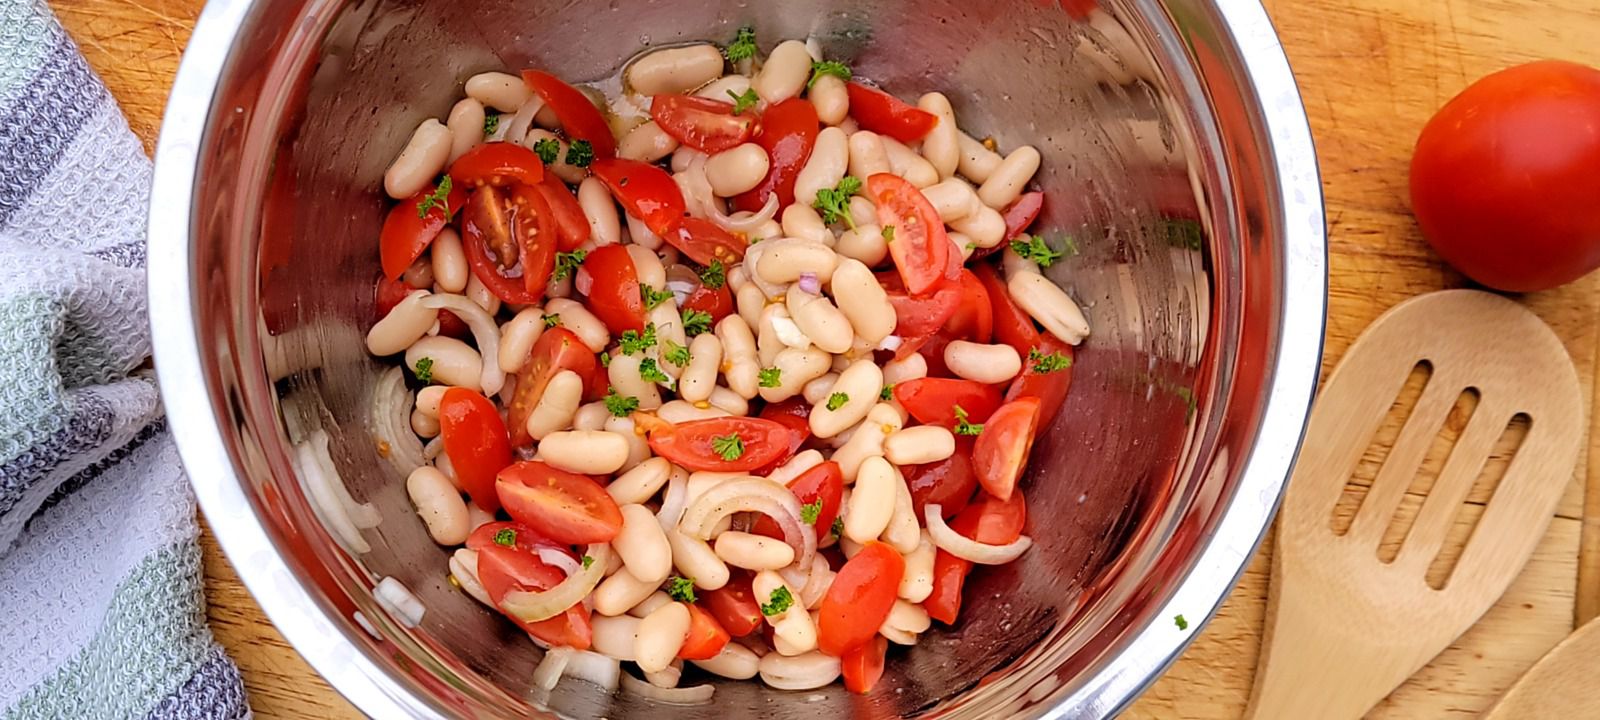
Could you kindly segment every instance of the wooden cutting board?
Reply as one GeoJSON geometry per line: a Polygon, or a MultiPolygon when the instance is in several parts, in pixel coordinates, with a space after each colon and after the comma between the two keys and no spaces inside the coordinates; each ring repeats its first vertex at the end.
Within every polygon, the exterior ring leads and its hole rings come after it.
{"type": "MultiPolygon", "coordinates": [[[[1266,0],[1298,78],[1318,147],[1328,205],[1331,287],[1325,368],[1331,368],[1352,340],[1381,312],[1411,295],[1466,284],[1431,254],[1406,210],[1406,166],[1418,130],[1435,109],[1472,79],[1514,63],[1551,56],[1600,66],[1600,53],[1589,40],[1600,35],[1600,20],[1590,0],[1266,0]]],[[[1590,477],[1586,453],[1534,557],[1500,602],[1481,621],[1371,713],[1380,718],[1469,718],[1483,711],[1534,662],[1600,606],[1600,491],[1585,506],[1583,490],[1590,477]],[[1585,518],[1598,529],[1589,538],[1582,531],[1585,518]]],[[[149,147],[153,145],[168,87],[202,0],[50,0],[52,5],[129,116],[131,125],[149,147]]],[[[1127,714],[1136,718],[1238,718],[1246,702],[1259,643],[1270,546],[1255,559],[1237,590],[1184,656],[1127,714]]],[[[205,563],[212,628],[242,668],[259,718],[359,718],[284,642],[259,611],[207,534],[205,563]]],[[[1566,288],[1520,298],[1560,335],[1580,372],[1586,399],[1593,394],[1600,315],[1600,279],[1594,275],[1566,288]]]]}

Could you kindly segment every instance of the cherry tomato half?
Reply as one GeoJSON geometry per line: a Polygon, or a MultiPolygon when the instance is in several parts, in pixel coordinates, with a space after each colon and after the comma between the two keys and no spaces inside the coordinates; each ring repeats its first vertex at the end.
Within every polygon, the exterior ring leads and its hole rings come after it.
{"type": "Polygon", "coordinates": [[[862,128],[892,137],[904,143],[912,143],[920,140],[937,125],[938,117],[928,112],[907,104],[887,93],[855,82],[849,82],[847,86],[851,116],[857,120],[862,128]]]}
{"type": "Polygon", "coordinates": [[[505,426],[493,402],[479,393],[463,388],[449,388],[442,396],[439,412],[440,433],[446,454],[462,487],[477,506],[486,512],[493,513],[501,507],[494,489],[496,474],[512,463],[511,447],[505,426]]]}
{"type": "MultiPolygon", "coordinates": [[[[1021,492],[1015,492],[1009,501],[1001,501],[981,492],[949,525],[955,532],[978,542],[1001,545],[1015,541],[1020,535],[1026,522],[1026,506],[1021,492]]],[[[964,581],[972,569],[972,563],[940,550],[936,552],[932,594],[922,603],[932,618],[949,625],[955,622],[961,606],[964,581]]]]}
{"type": "Polygon", "coordinates": [[[1041,343],[1041,334],[1028,314],[1016,305],[1011,298],[1004,282],[994,267],[982,263],[971,270],[987,291],[990,299],[993,317],[993,339],[1010,346],[1024,358],[1028,357],[1030,350],[1041,343]]]}
{"type": "Polygon", "coordinates": [[[764,476],[792,458],[810,436],[811,432],[808,420],[811,407],[800,396],[788,400],[767,404],[759,414],[760,418],[774,421],[787,427],[792,433],[787,451],[766,466],[757,470],[755,474],[764,476]]]}
{"type": "Polygon", "coordinates": [[[553,214],[544,194],[533,185],[518,184],[512,187],[508,212],[513,232],[520,250],[520,263],[523,285],[528,295],[542,297],[552,273],[559,242],[553,214]]]}
{"type": "Polygon", "coordinates": [[[654,453],[692,471],[734,471],[749,472],[769,463],[788,449],[792,432],[780,423],[759,418],[737,417],[722,417],[674,424],[663,423],[649,432],[648,441],[654,453]]]}
{"type": "Polygon", "coordinates": [[[688,604],[691,621],[689,631],[678,653],[678,657],[685,660],[704,660],[714,657],[721,652],[730,640],[730,635],[710,612],[702,608],[697,604],[688,604]]]}
{"type": "Polygon", "coordinates": [[[594,161],[590,167],[592,173],[603,181],[631,216],[644,222],[653,233],[665,239],[677,229],[686,212],[686,205],[679,186],[666,171],[652,164],[634,160],[614,158],[594,161]]]}
{"type": "Polygon", "coordinates": [[[526,428],[527,419],[542,397],[551,379],[562,370],[571,370],[586,378],[594,373],[598,364],[595,354],[571,331],[560,326],[546,329],[535,343],[527,360],[518,372],[514,393],[507,409],[507,421],[511,434],[511,442],[514,447],[525,446],[533,441],[526,428]]]}
{"type": "Polygon", "coordinates": [[[756,187],[735,197],[732,201],[738,210],[756,212],[762,208],[770,195],[777,194],[780,211],[794,202],[794,187],[797,176],[809,159],[820,130],[820,120],[810,100],[796,97],[773,105],[762,114],[760,125],[753,140],[767,151],[770,163],[768,174],[756,187]]]}
{"type": "Polygon", "coordinates": [[[525,524],[515,521],[494,521],[480,526],[471,532],[465,544],[468,549],[477,550],[493,545],[510,547],[536,553],[540,549],[551,549],[558,550],[572,556],[573,554],[567,546],[545,537],[525,524]],[[501,536],[502,531],[509,531],[510,545],[502,545],[498,540],[501,536]]]}
{"type": "Polygon", "coordinates": [[[1027,462],[1039,418],[1040,402],[1038,398],[1024,397],[1005,404],[987,419],[973,449],[973,465],[980,484],[987,492],[1003,501],[1011,497],[1018,479],[1027,462]]]}
{"type": "Polygon", "coordinates": [[[554,111],[569,139],[580,139],[590,142],[596,160],[608,159],[615,156],[615,139],[609,126],[600,112],[586,95],[549,73],[535,70],[525,70],[521,73],[525,83],[538,94],[554,111]]]}
{"type": "Polygon", "coordinates": [[[451,164],[447,172],[454,182],[470,189],[486,184],[499,186],[517,183],[532,185],[540,184],[545,175],[543,163],[534,152],[523,146],[507,142],[487,142],[470,149],[451,164]]]}
{"type": "Polygon", "coordinates": [[[715,287],[708,285],[698,272],[686,265],[676,264],[667,268],[667,278],[669,283],[681,283],[692,287],[679,309],[686,312],[692,310],[710,315],[713,325],[735,311],[736,307],[724,276],[715,287]]]}
{"type": "Polygon", "coordinates": [[[517,304],[535,304],[543,297],[529,292],[523,279],[507,274],[508,270],[521,264],[522,250],[508,212],[497,190],[491,186],[484,186],[474,192],[462,214],[462,243],[472,274],[501,301],[517,304]],[[506,261],[512,255],[516,255],[516,260],[506,261]],[[503,258],[499,263],[495,257],[503,258]]]}
{"type": "Polygon", "coordinates": [[[628,330],[643,333],[646,321],[646,313],[635,266],[626,248],[621,245],[606,245],[591,250],[582,263],[582,269],[591,279],[588,295],[588,307],[607,327],[616,336],[628,330]]]}
{"type": "Polygon", "coordinates": [[[882,677],[885,667],[885,660],[887,649],[887,639],[881,635],[877,635],[866,643],[846,653],[841,659],[843,682],[848,691],[860,694],[867,694],[882,677]]]}
{"type": "Polygon", "coordinates": [[[693,261],[702,265],[710,265],[714,260],[729,265],[741,262],[748,246],[747,240],[724,229],[709,220],[693,217],[683,217],[675,232],[661,234],[662,239],[681,251],[693,261]]]}
{"type": "Polygon", "coordinates": [[[744,570],[733,569],[728,583],[716,590],[696,590],[700,602],[729,634],[735,637],[743,637],[765,626],[758,604],[754,598],[751,575],[744,570]]]}
{"type": "MultiPolygon", "coordinates": [[[[843,483],[842,469],[836,462],[826,461],[802,473],[786,485],[802,505],[812,505],[820,501],[819,510],[812,525],[820,535],[825,535],[837,516],[842,503],[843,483]]],[[[783,532],[774,521],[765,516],[759,516],[752,527],[752,532],[778,539],[783,539],[783,532]]]]}
{"type": "Polygon", "coordinates": [[[967,506],[978,484],[971,462],[971,441],[959,438],[956,452],[950,457],[934,463],[901,467],[913,500],[916,518],[923,518],[925,505],[936,504],[941,506],[941,515],[946,518],[953,517],[967,506]]]}
{"type": "Polygon", "coordinates": [[[508,514],[542,535],[558,542],[577,544],[610,542],[621,529],[622,517],[616,503],[601,485],[589,477],[564,471],[538,461],[522,461],[500,471],[495,484],[496,490],[508,514]]]}
{"type": "Polygon", "coordinates": [[[380,235],[380,258],[384,276],[391,280],[398,278],[412,263],[416,261],[455,214],[467,202],[468,194],[462,187],[453,183],[443,206],[435,203],[425,212],[420,209],[426,199],[434,195],[436,188],[430,185],[391,208],[386,216],[380,235]]]}
{"type": "Polygon", "coordinates": [[[993,324],[993,309],[989,293],[983,284],[972,271],[963,268],[960,272],[958,303],[953,313],[945,324],[942,333],[953,340],[966,340],[982,344],[988,344],[992,338],[993,324]]]}
{"type": "Polygon", "coordinates": [[[578,203],[576,197],[559,177],[553,174],[546,174],[543,181],[535,186],[550,207],[559,241],[559,249],[563,252],[571,252],[587,242],[591,235],[591,229],[581,207],[578,203]]]}
{"type": "Polygon", "coordinates": [[[824,653],[838,658],[867,643],[875,636],[892,609],[905,568],[903,556],[883,542],[870,541],[838,571],[821,604],[818,619],[818,649],[824,653]]]}
{"type": "MultiPolygon", "coordinates": [[[[534,554],[525,550],[490,545],[478,550],[478,579],[497,608],[507,594],[513,591],[533,592],[547,590],[559,583],[565,576],[560,570],[544,563],[534,554]]],[[[547,643],[579,649],[588,649],[592,642],[591,613],[581,602],[566,610],[563,614],[534,623],[527,623],[507,614],[509,618],[526,632],[547,643]]]]}
{"type": "Polygon", "coordinates": [[[1022,234],[1035,220],[1043,209],[1044,193],[1036,191],[1025,192],[1001,212],[1005,223],[1005,231],[1001,242],[990,250],[997,250],[1003,248],[1013,239],[1022,234]]]}
{"type": "Polygon", "coordinates": [[[984,423],[1002,405],[1001,394],[997,387],[963,379],[945,378],[918,378],[894,384],[893,393],[896,400],[920,423],[953,429],[958,423],[954,408],[959,405],[966,414],[968,423],[984,423]]]}
{"type": "MultiPolygon", "coordinates": [[[[1045,372],[1038,372],[1037,363],[1024,354],[1024,370],[1011,383],[1005,396],[1007,402],[1025,397],[1037,398],[1040,403],[1038,427],[1048,427],[1061,408],[1068,394],[1071,384],[1073,371],[1071,366],[1045,372]]],[[[1074,348],[1051,335],[1045,334],[1037,347],[1041,353],[1047,355],[1058,353],[1071,361],[1075,356],[1074,348]]]]}
{"type": "Polygon", "coordinates": [[[876,205],[880,224],[884,228],[894,228],[894,240],[889,243],[889,250],[906,288],[913,297],[927,296],[954,277],[959,265],[952,269],[951,256],[955,249],[944,229],[944,223],[932,206],[917,188],[899,176],[887,173],[879,173],[868,177],[866,184],[869,195],[876,205]]]}
{"type": "Polygon", "coordinates": [[[735,115],[732,103],[700,97],[681,95],[657,95],[652,98],[651,116],[666,133],[681,143],[704,153],[713,154],[732,148],[747,141],[755,130],[755,113],[735,115]]]}

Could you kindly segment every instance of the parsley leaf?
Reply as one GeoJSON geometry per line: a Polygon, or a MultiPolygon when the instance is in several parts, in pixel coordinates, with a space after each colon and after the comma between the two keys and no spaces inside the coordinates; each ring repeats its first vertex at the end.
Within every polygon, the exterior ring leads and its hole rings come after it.
{"type": "Polygon", "coordinates": [[[818,191],[813,207],[819,211],[825,224],[832,224],[842,220],[852,229],[856,228],[849,210],[849,199],[861,191],[863,181],[853,176],[844,176],[834,188],[825,188],[818,191]]]}
{"type": "Polygon", "coordinates": [[[1037,346],[1029,351],[1028,362],[1033,363],[1033,370],[1037,373],[1043,374],[1058,371],[1072,366],[1072,358],[1056,351],[1045,355],[1037,346]]]}
{"type": "Polygon", "coordinates": [[[846,393],[836,392],[830,395],[826,402],[826,410],[833,411],[837,410],[849,401],[849,397],[846,393]]]}
{"type": "Polygon", "coordinates": [[[668,383],[671,381],[669,377],[659,369],[655,360],[651,358],[646,358],[640,361],[639,372],[641,379],[649,382],[660,383],[668,383]]]}
{"type": "Polygon", "coordinates": [[[852,80],[852,71],[843,63],[835,61],[819,61],[811,64],[812,74],[806,85],[806,89],[810,90],[820,77],[827,75],[832,75],[844,81],[852,80]]]}
{"type": "Polygon", "coordinates": [[[676,343],[670,340],[664,340],[663,345],[665,351],[661,356],[668,362],[679,367],[687,367],[690,363],[692,359],[692,355],[687,347],[676,343]]]}
{"type": "Polygon", "coordinates": [[[724,50],[725,57],[731,62],[736,62],[754,57],[757,51],[755,32],[752,27],[747,26],[739,29],[735,38],[724,50]]]}
{"type": "Polygon", "coordinates": [[[830,531],[833,536],[837,538],[842,537],[843,529],[843,520],[841,516],[835,518],[831,526],[830,531]]]}
{"type": "Polygon", "coordinates": [[[692,337],[711,331],[712,317],[705,312],[690,309],[683,312],[682,316],[686,335],[692,337]]]}
{"type": "Polygon", "coordinates": [[[881,234],[886,243],[892,243],[895,238],[895,226],[889,225],[882,228],[881,234]]]}
{"type": "Polygon", "coordinates": [[[614,387],[608,387],[608,393],[603,399],[605,407],[612,416],[621,418],[626,417],[634,411],[639,409],[640,403],[638,398],[619,394],[614,387]]]}
{"type": "Polygon", "coordinates": [[[571,252],[557,252],[550,282],[560,282],[575,272],[576,268],[584,262],[587,254],[586,250],[575,250],[571,252]]]}
{"type": "Polygon", "coordinates": [[[773,388],[778,387],[781,383],[781,369],[776,367],[765,368],[760,369],[758,374],[759,386],[763,388],[773,388]]]}
{"type": "Polygon", "coordinates": [[[608,368],[610,364],[612,356],[609,352],[603,352],[598,355],[600,364],[602,368],[608,368]]]}
{"type": "Polygon", "coordinates": [[[414,369],[414,374],[419,382],[426,384],[430,384],[432,380],[432,371],[434,363],[433,359],[429,357],[422,357],[417,360],[414,369]]]}
{"type": "Polygon", "coordinates": [[[497,545],[508,547],[512,547],[516,545],[517,535],[516,531],[510,528],[503,528],[495,533],[493,537],[493,542],[497,545]]]}
{"type": "Polygon", "coordinates": [[[1065,254],[1061,251],[1052,250],[1046,243],[1041,235],[1032,235],[1017,238],[1011,241],[1010,246],[1013,251],[1023,258],[1033,261],[1042,268],[1048,268],[1065,254]]]}
{"type": "Polygon", "coordinates": [[[555,164],[559,156],[560,150],[559,142],[551,138],[545,138],[538,141],[534,144],[533,149],[544,164],[548,165],[555,164]]]}
{"type": "Polygon", "coordinates": [[[592,566],[594,562],[594,558],[589,555],[584,555],[581,559],[582,566],[584,569],[588,569],[592,566]]]}
{"type": "Polygon", "coordinates": [[[625,330],[619,338],[620,349],[625,354],[635,354],[655,346],[657,341],[655,324],[651,323],[646,325],[642,335],[635,330],[625,330]]]}
{"type": "Polygon", "coordinates": [[[595,158],[592,145],[589,141],[579,139],[572,142],[569,147],[566,157],[567,164],[582,168],[588,168],[595,158]]]}
{"type": "Polygon", "coordinates": [[[773,590],[767,603],[760,604],[760,610],[763,615],[768,617],[778,615],[790,609],[794,603],[794,599],[787,586],[780,585],[777,589],[773,590]]]}
{"type": "Polygon", "coordinates": [[[673,577],[668,580],[667,594],[674,600],[686,603],[695,603],[697,599],[694,590],[694,582],[693,578],[673,577]]]}
{"type": "Polygon", "coordinates": [[[823,503],[823,499],[819,498],[813,502],[801,506],[801,519],[808,524],[816,525],[815,524],[820,514],[823,503]]]}
{"type": "Polygon", "coordinates": [[[652,310],[667,300],[675,298],[670,291],[664,290],[658,291],[645,284],[641,283],[639,287],[641,299],[644,304],[646,312],[652,310]]]}
{"type": "Polygon", "coordinates": [[[486,137],[494,134],[498,130],[500,119],[499,114],[490,114],[485,116],[483,132],[486,137]]]}
{"type": "Polygon", "coordinates": [[[893,391],[895,384],[891,383],[885,385],[880,393],[880,400],[887,402],[893,400],[893,391]]]}
{"type": "Polygon", "coordinates": [[[700,271],[699,276],[703,284],[710,289],[720,289],[724,287],[726,283],[726,276],[725,267],[720,260],[713,259],[710,265],[700,271]]]}
{"type": "Polygon", "coordinates": [[[1188,630],[1189,623],[1182,614],[1179,614],[1174,617],[1175,624],[1179,630],[1188,630]]]}
{"type": "Polygon", "coordinates": [[[561,317],[558,315],[545,314],[541,316],[546,329],[552,328],[561,325],[561,317]]]}
{"type": "Polygon", "coordinates": [[[954,429],[954,433],[960,435],[977,435],[981,433],[983,429],[983,424],[975,424],[968,422],[968,413],[959,405],[953,406],[954,413],[957,419],[957,424],[954,429]]]}
{"type": "Polygon", "coordinates": [[[715,436],[712,443],[713,451],[727,461],[736,460],[744,454],[744,448],[743,439],[736,433],[723,436],[715,436]]]}
{"type": "Polygon", "coordinates": [[[418,218],[426,219],[431,211],[436,207],[443,210],[448,220],[450,214],[447,200],[453,185],[451,177],[447,173],[439,181],[431,194],[423,198],[417,207],[418,218]]]}
{"type": "Polygon", "coordinates": [[[733,98],[734,104],[733,112],[735,116],[739,115],[755,106],[759,102],[759,97],[753,89],[747,88],[743,94],[736,94],[731,90],[726,91],[729,96],[733,98]]]}

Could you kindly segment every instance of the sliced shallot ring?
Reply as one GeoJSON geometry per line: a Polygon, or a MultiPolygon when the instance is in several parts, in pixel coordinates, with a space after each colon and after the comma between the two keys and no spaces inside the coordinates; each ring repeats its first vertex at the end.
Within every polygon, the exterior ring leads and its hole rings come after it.
{"type": "Polygon", "coordinates": [[[405,384],[404,371],[399,367],[392,367],[381,375],[372,390],[371,419],[374,436],[389,449],[385,458],[404,476],[426,463],[424,446],[411,429],[410,418],[414,397],[405,384]]]}
{"type": "Polygon", "coordinates": [[[688,505],[687,488],[687,475],[674,468],[669,471],[668,483],[657,518],[664,530],[670,530],[676,527],[682,518],[688,505]]]}
{"type": "Polygon", "coordinates": [[[548,692],[553,689],[564,673],[575,649],[568,647],[553,647],[546,651],[544,657],[534,671],[532,678],[533,685],[548,692]]]}
{"type": "Polygon", "coordinates": [[[465,296],[452,294],[434,294],[420,301],[421,306],[433,309],[449,310],[459,317],[471,330],[482,358],[481,391],[486,396],[492,396],[500,391],[505,382],[505,375],[498,361],[500,333],[499,327],[484,309],[465,296]]]}
{"type": "Polygon", "coordinates": [[[708,683],[690,687],[674,688],[664,688],[653,685],[624,672],[621,676],[622,688],[633,694],[652,700],[668,703],[687,705],[708,703],[714,695],[714,687],[708,683]]]}
{"type": "Polygon", "coordinates": [[[561,614],[584,600],[604,578],[610,555],[609,545],[605,543],[596,543],[588,546],[585,552],[592,560],[588,567],[581,568],[580,572],[570,575],[554,587],[544,591],[512,591],[506,594],[500,604],[501,610],[517,619],[527,623],[539,622],[561,614]]]}
{"type": "Polygon", "coordinates": [[[776,193],[771,193],[761,209],[752,214],[740,218],[734,215],[745,215],[741,212],[730,215],[723,213],[717,202],[709,203],[708,211],[709,219],[723,229],[735,233],[742,233],[747,236],[778,215],[779,201],[776,193]]]}
{"type": "Polygon", "coordinates": [[[569,577],[582,571],[582,567],[580,562],[567,553],[559,549],[547,547],[539,547],[536,552],[541,562],[561,570],[569,577]]]}
{"type": "Polygon", "coordinates": [[[941,505],[929,503],[924,509],[926,528],[934,544],[954,556],[977,564],[998,565],[1013,561],[1031,547],[1033,541],[1025,535],[1010,543],[1003,545],[981,543],[956,533],[943,519],[941,505]]]}
{"type": "Polygon", "coordinates": [[[808,583],[813,558],[816,552],[816,537],[810,526],[801,520],[801,507],[797,498],[784,487],[759,477],[745,477],[724,482],[704,492],[685,512],[680,524],[682,530],[693,537],[709,541],[723,518],[738,512],[759,512],[773,519],[783,532],[785,541],[795,549],[795,561],[782,571],[785,580],[798,589],[808,583]]]}

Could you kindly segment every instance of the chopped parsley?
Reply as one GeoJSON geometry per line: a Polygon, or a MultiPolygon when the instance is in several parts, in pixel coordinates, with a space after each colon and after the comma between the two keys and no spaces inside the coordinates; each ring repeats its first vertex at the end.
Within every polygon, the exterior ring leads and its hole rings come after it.
{"type": "Polygon", "coordinates": [[[658,291],[652,288],[648,284],[641,283],[639,287],[641,299],[647,312],[652,310],[666,301],[674,298],[672,292],[665,290],[658,291]]]}
{"type": "Polygon", "coordinates": [[[801,506],[801,519],[808,524],[816,525],[815,524],[820,514],[823,503],[823,499],[819,498],[813,502],[801,506]]]}
{"type": "Polygon", "coordinates": [[[890,225],[882,227],[881,235],[886,243],[892,243],[895,238],[895,226],[890,225]]]}
{"type": "Polygon", "coordinates": [[[893,391],[895,384],[891,383],[885,385],[882,389],[879,396],[881,401],[887,402],[893,400],[893,391]]]}
{"type": "Polygon", "coordinates": [[[561,319],[559,315],[544,314],[542,317],[543,322],[546,329],[552,328],[561,325],[561,319]]]}
{"type": "Polygon", "coordinates": [[[683,312],[682,316],[686,335],[692,337],[711,331],[712,318],[708,313],[690,309],[683,312]]]}
{"type": "Polygon", "coordinates": [[[451,177],[447,173],[439,181],[431,194],[423,198],[417,207],[418,217],[425,219],[432,210],[437,207],[443,210],[448,220],[450,213],[447,200],[453,185],[451,177]]]}
{"type": "Polygon", "coordinates": [[[753,89],[747,88],[743,94],[737,94],[728,89],[727,94],[734,100],[734,106],[733,113],[737,116],[750,109],[756,105],[760,98],[753,89]]]}
{"type": "Polygon", "coordinates": [[[713,437],[712,447],[714,452],[725,460],[730,461],[736,460],[744,454],[744,444],[742,438],[736,433],[723,436],[717,436],[713,437]]]}
{"type": "Polygon", "coordinates": [[[584,262],[587,254],[586,250],[575,250],[571,252],[558,252],[555,258],[554,269],[550,278],[551,282],[560,282],[575,272],[576,268],[584,262]]]}
{"type": "Polygon", "coordinates": [[[753,27],[745,26],[738,30],[735,38],[724,50],[725,57],[731,62],[736,62],[754,57],[757,51],[756,36],[753,27]]]}
{"type": "Polygon", "coordinates": [[[659,368],[655,360],[651,358],[645,358],[640,361],[639,372],[641,379],[649,382],[658,383],[670,383],[671,379],[659,368]]]}
{"type": "Polygon", "coordinates": [[[694,582],[693,578],[673,577],[668,580],[667,594],[674,600],[686,603],[695,603],[697,599],[694,590],[694,582]]]}
{"type": "Polygon", "coordinates": [[[1064,255],[1064,252],[1051,249],[1040,235],[1031,235],[1017,238],[1011,241],[1010,246],[1013,251],[1023,258],[1033,261],[1042,268],[1048,268],[1064,255]]]}
{"type": "Polygon", "coordinates": [[[843,63],[835,61],[812,62],[812,75],[805,86],[809,91],[819,78],[825,75],[830,75],[845,81],[852,80],[852,72],[848,66],[843,63]]]}
{"type": "Polygon", "coordinates": [[[535,154],[547,165],[555,164],[559,158],[560,148],[559,142],[551,138],[545,138],[536,142],[533,147],[535,154]]]}
{"type": "Polygon", "coordinates": [[[1029,351],[1028,362],[1032,363],[1034,372],[1042,374],[1054,372],[1071,367],[1072,363],[1072,358],[1059,352],[1054,352],[1047,354],[1042,353],[1038,347],[1034,347],[1029,351]]]}
{"type": "Polygon", "coordinates": [[[953,433],[960,435],[977,435],[981,433],[983,429],[983,424],[975,424],[968,422],[968,413],[959,405],[954,405],[953,409],[957,422],[953,433]]]}
{"type": "Polygon", "coordinates": [[[699,276],[703,284],[710,289],[720,289],[724,287],[726,283],[726,272],[724,264],[720,260],[712,259],[711,264],[700,271],[699,276]]]}
{"type": "Polygon", "coordinates": [[[849,402],[849,397],[846,393],[836,392],[830,395],[827,400],[825,405],[827,410],[832,411],[837,410],[845,404],[849,402]]]}
{"type": "Polygon", "coordinates": [[[604,404],[609,413],[615,417],[627,417],[634,411],[639,410],[640,402],[638,398],[619,394],[614,387],[608,387],[608,393],[603,399],[604,404]]]}
{"type": "Polygon", "coordinates": [[[692,355],[687,347],[676,343],[670,340],[665,340],[663,343],[664,352],[661,356],[667,361],[678,367],[685,367],[689,365],[692,359],[692,355]]]}
{"type": "Polygon", "coordinates": [[[763,388],[774,388],[779,386],[781,382],[781,369],[776,367],[765,368],[760,369],[758,375],[759,386],[763,388]]]}
{"type": "Polygon", "coordinates": [[[781,614],[790,609],[794,603],[794,599],[789,589],[785,586],[780,586],[772,591],[768,602],[760,605],[760,610],[763,616],[773,616],[781,614]]]}
{"type": "Polygon", "coordinates": [[[643,334],[633,330],[624,331],[619,338],[620,349],[625,354],[635,354],[655,346],[657,341],[655,324],[651,323],[646,325],[643,334]]]}
{"type": "Polygon", "coordinates": [[[834,519],[830,529],[831,534],[836,538],[842,537],[843,529],[844,525],[842,515],[834,519]]]}
{"type": "Polygon", "coordinates": [[[428,357],[422,357],[417,360],[414,369],[414,374],[418,381],[427,384],[431,383],[434,362],[432,358],[428,357]]]}
{"type": "Polygon", "coordinates": [[[504,528],[497,531],[493,537],[493,542],[497,545],[508,547],[512,547],[516,545],[517,535],[516,530],[509,528],[504,528]]]}
{"type": "Polygon", "coordinates": [[[844,176],[834,188],[825,188],[818,191],[813,207],[819,211],[825,224],[832,224],[843,220],[851,229],[856,228],[849,211],[849,199],[861,191],[863,181],[853,176],[844,176]]]}
{"type": "Polygon", "coordinates": [[[490,114],[485,117],[483,129],[485,137],[490,136],[497,132],[501,117],[497,114],[490,114]]]}
{"type": "Polygon", "coordinates": [[[588,168],[595,158],[592,145],[589,141],[579,139],[572,142],[569,146],[566,156],[566,163],[579,168],[588,168]]]}
{"type": "Polygon", "coordinates": [[[581,564],[584,569],[590,569],[594,562],[594,558],[592,556],[585,554],[581,559],[581,564]]]}
{"type": "Polygon", "coordinates": [[[1175,624],[1179,630],[1188,630],[1189,623],[1182,614],[1179,614],[1174,617],[1175,624]]]}

